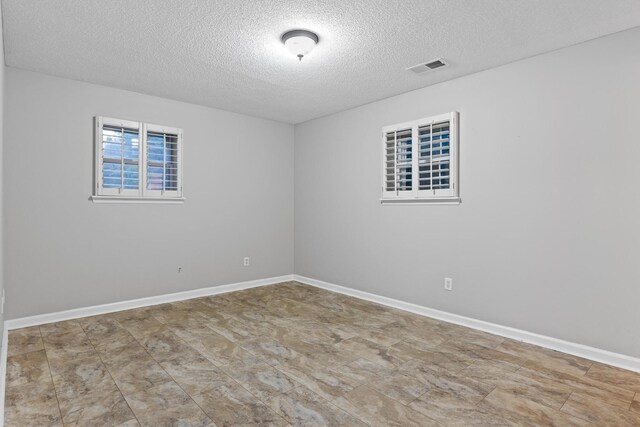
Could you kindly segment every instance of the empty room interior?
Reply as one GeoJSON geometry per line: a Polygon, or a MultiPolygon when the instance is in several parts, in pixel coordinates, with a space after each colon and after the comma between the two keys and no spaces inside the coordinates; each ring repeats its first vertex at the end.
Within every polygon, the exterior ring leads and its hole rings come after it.
{"type": "Polygon", "coordinates": [[[11,426],[640,426],[640,0],[109,0],[0,0],[2,56],[0,67],[0,425],[11,426]]]}

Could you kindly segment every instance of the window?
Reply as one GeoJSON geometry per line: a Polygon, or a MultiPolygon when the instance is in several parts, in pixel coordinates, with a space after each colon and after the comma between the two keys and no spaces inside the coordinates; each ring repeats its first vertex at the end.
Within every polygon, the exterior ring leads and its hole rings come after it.
{"type": "Polygon", "coordinates": [[[383,128],[382,156],[383,164],[382,203],[460,203],[458,191],[458,112],[446,114],[390,126],[383,128]]]}
{"type": "Polygon", "coordinates": [[[92,198],[94,202],[111,201],[127,202],[134,201],[182,202],[182,129],[103,117],[95,117],[95,184],[92,198]]]}

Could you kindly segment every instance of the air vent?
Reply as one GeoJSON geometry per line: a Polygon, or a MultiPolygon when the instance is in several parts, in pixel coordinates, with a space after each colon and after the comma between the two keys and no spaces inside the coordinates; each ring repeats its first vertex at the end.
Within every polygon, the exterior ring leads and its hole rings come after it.
{"type": "Polygon", "coordinates": [[[406,69],[417,74],[419,74],[446,66],[447,64],[440,58],[421,64],[416,65],[406,69]]]}

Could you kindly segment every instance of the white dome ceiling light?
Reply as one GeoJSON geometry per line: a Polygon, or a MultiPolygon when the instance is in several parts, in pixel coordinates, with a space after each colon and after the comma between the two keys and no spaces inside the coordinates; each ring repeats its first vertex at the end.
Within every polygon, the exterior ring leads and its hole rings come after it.
{"type": "Polygon", "coordinates": [[[306,30],[291,30],[282,35],[282,41],[291,53],[297,56],[300,61],[306,55],[315,47],[319,40],[317,34],[306,30]]]}

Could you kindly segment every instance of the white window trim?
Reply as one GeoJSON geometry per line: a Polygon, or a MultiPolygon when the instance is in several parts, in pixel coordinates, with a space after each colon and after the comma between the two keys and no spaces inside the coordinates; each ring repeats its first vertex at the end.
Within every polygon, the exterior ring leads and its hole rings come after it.
{"type": "Polygon", "coordinates": [[[457,205],[461,203],[459,195],[459,142],[459,112],[449,113],[383,127],[382,132],[382,151],[381,167],[382,193],[380,201],[383,205],[435,205],[457,205]],[[452,188],[441,190],[420,190],[417,184],[419,179],[418,168],[418,157],[416,148],[419,143],[418,136],[418,128],[426,124],[431,124],[446,121],[450,120],[450,170],[449,177],[452,188]],[[412,190],[406,191],[387,191],[385,178],[386,162],[386,137],[387,133],[407,129],[412,129],[412,190]]]}
{"type": "Polygon", "coordinates": [[[123,203],[138,203],[161,204],[177,204],[184,203],[185,198],[169,197],[145,197],[123,196],[98,196],[94,195],[90,196],[90,200],[94,203],[102,204],[103,203],[107,204],[112,203],[118,204],[123,203]]]}
{"type": "Polygon", "coordinates": [[[183,196],[183,143],[182,129],[178,128],[98,116],[94,120],[94,174],[93,193],[89,199],[95,203],[182,203],[186,200],[183,196]],[[106,189],[102,187],[102,178],[103,174],[102,167],[102,133],[104,125],[123,127],[139,130],[139,184],[137,190],[123,189],[106,189]],[[177,135],[178,156],[177,191],[151,190],[146,189],[147,171],[146,165],[147,159],[147,132],[171,133],[177,135]]]}

